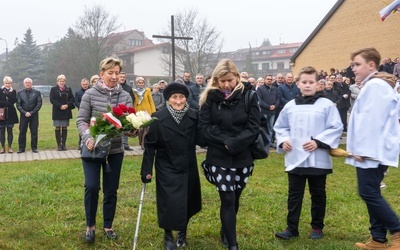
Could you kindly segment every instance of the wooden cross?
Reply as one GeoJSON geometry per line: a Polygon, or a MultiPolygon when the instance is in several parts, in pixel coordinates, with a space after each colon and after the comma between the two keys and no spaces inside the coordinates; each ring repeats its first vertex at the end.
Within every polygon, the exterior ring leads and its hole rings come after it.
{"type": "Polygon", "coordinates": [[[174,17],[172,14],[171,19],[171,36],[155,35],[151,36],[154,38],[158,38],[171,39],[172,43],[172,77],[173,77],[172,81],[174,81],[176,76],[175,69],[175,41],[176,39],[185,40],[193,40],[193,38],[191,37],[177,37],[175,36],[174,27],[174,17]]]}

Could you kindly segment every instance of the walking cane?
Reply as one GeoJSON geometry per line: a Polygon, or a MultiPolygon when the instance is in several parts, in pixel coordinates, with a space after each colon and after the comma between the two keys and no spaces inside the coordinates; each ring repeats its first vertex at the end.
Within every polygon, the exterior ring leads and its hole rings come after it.
{"type": "Polygon", "coordinates": [[[140,222],[141,213],[144,199],[144,195],[146,187],[146,183],[143,183],[142,185],[142,189],[140,198],[140,202],[139,206],[137,222],[136,227],[134,239],[133,250],[135,250],[137,245],[138,234],[140,222]]]}

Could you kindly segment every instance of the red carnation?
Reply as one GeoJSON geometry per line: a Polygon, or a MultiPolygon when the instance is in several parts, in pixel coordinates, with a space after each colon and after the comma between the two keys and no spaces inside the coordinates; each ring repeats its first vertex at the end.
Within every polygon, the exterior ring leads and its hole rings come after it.
{"type": "Polygon", "coordinates": [[[123,111],[120,107],[116,106],[112,108],[113,114],[118,117],[119,117],[123,116],[124,112],[123,111]]]}
{"type": "Polygon", "coordinates": [[[128,112],[128,107],[126,105],[122,104],[118,104],[118,106],[124,113],[127,112],[128,112]]]}
{"type": "Polygon", "coordinates": [[[134,108],[130,107],[128,109],[128,113],[131,114],[133,113],[134,115],[136,112],[136,110],[134,108]]]}

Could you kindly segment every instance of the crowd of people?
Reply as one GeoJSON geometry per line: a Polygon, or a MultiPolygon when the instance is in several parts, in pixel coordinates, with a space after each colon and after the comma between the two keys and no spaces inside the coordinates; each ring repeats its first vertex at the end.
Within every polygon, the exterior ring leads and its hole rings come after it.
{"type": "MultiPolygon", "coordinates": [[[[270,132],[271,147],[277,148],[277,153],[285,153],[284,164],[288,178],[287,225],[285,229],[275,233],[276,238],[286,240],[299,237],[299,223],[305,189],[307,181],[311,197],[311,231],[308,237],[314,240],[323,239],[323,234],[327,196],[326,191],[326,182],[328,174],[332,173],[332,160],[328,150],[337,148],[343,131],[347,133],[347,149],[353,156],[346,158],[346,163],[357,168],[358,194],[366,202],[371,225],[370,229],[371,238],[365,243],[355,243],[358,249],[400,249],[400,219],[381,194],[380,186],[388,166],[398,167],[400,134],[399,117],[400,103],[397,64],[390,67],[390,59],[380,60],[379,52],[372,48],[366,48],[351,53],[351,66],[339,72],[333,69],[329,75],[310,66],[302,68],[296,77],[291,73],[259,78],[250,77],[246,72],[239,72],[235,64],[229,59],[223,59],[218,62],[211,76],[206,78],[200,73],[195,75],[195,82],[191,81],[189,72],[169,84],[162,80],[148,88],[143,77],[137,77],[133,87],[126,84],[126,75],[122,70],[123,65],[121,59],[107,58],[100,62],[99,74],[81,80],[81,88],[74,93],[66,84],[66,76],[59,75],[50,93],[53,123],[58,150],[66,150],[67,131],[74,107],[79,108],[76,122],[79,132],[79,145],[91,151],[95,149],[95,141],[89,130],[92,113],[107,113],[107,107],[121,104],[144,111],[158,119],[147,128],[113,138],[107,157],[107,163],[82,159],[85,186],[84,201],[86,220],[85,243],[95,243],[96,217],[101,185],[103,190],[103,233],[108,239],[115,240],[119,237],[112,226],[117,206],[117,194],[125,150],[130,150],[127,137],[138,136],[140,145],[144,150],[140,174],[142,183],[150,183],[155,178],[158,225],[164,230],[164,249],[171,250],[188,245],[187,231],[190,221],[202,208],[200,178],[197,163],[196,144],[207,149],[206,159],[201,164],[206,179],[214,185],[220,200],[219,214],[221,223],[219,232],[222,245],[231,250],[239,249],[237,231],[237,216],[240,204],[240,198],[253,172],[254,160],[250,147],[254,143],[261,126],[266,126],[270,132]],[[391,247],[388,243],[387,231],[391,237],[391,247]],[[248,95],[253,90],[258,95],[248,95]],[[247,101],[246,96],[253,96],[247,101]]],[[[6,75],[0,96],[0,107],[5,109],[4,118],[0,123],[1,154],[12,153],[13,125],[20,123],[18,154],[25,152],[27,127],[31,132],[31,149],[37,154],[37,134],[42,97],[39,91],[32,89],[32,78],[24,79],[24,89],[17,92],[12,88],[12,78],[6,75]],[[4,142],[7,133],[8,145],[7,149],[4,142]],[[19,120],[16,109],[20,112],[19,120]]]]}

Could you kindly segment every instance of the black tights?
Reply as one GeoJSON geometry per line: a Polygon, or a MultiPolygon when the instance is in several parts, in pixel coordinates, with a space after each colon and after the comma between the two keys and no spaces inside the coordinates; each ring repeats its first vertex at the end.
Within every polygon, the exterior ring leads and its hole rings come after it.
{"type": "Polygon", "coordinates": [[[219,192],[221,202],[220,213],[220,217],[222,225],[223,230],[227,239],[229,246],[236,246],[236,215],[239,209],[239,202],[242,191],[242,189],[237,189],[236,191],[224,192],[219,192]]]}
{"type": "MultiPolygon", "coordinates": [[[[13,128],[11,127],[7,127],[7,136],[8,146],[11,147],[13,140],[13,128]]],[[[4,148],[5,146],[5,140],[6,128],[4,127],[2,128],[0,128],[0,142],[2,147],[4,148]]]]}

